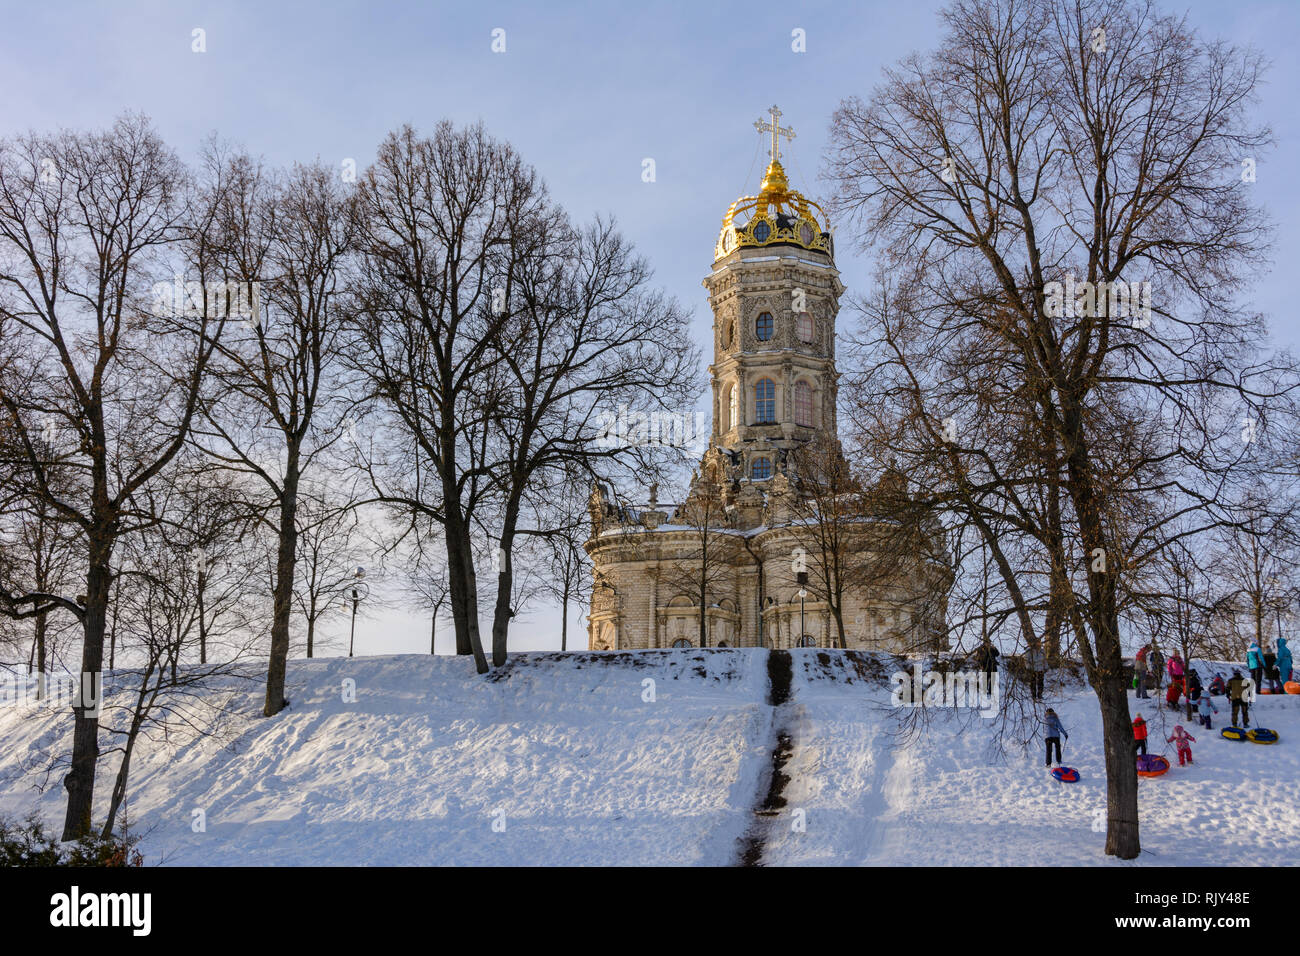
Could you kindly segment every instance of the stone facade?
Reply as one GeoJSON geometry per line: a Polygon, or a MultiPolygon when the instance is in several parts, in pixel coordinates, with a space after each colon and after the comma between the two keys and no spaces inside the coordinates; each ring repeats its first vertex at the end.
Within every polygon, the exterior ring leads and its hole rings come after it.
{"type": "Polygon", "coordinates": [[[837,440],[835,326],[843,286],[835,267],[830,234],[808,201],[788,187],[774,153],[761,194],[737,202],[728,213],[712,272],[704,281],[714,318],[711,375],[712,435],[685,500],[676,506],[659,503],[654,485],[646,506],[618,502],[607,487],[594,488],[591,502],[592,536],[586,546],[594,571],[588,647],[603,650],[695,646],[839,647],[841,627],[847,647],[903,652],[947,646],[944,625],[951,574],[940,531],[932,521],[919,521],[911,533],[901,533],[897,509],[871,515],[859,507],[902,483],[887,480],[852,495],[856,511],[835,515],[833,502],[811,495],[811,461],[843,463],[837,440]],[[744,202],[752,213],[746,223],[736,223],[736,209],[744,202]],[[852,557],[838,575],[824,571],[841,563],[837,555],[852,557]],[[799,570],[808,572],[801,588],[799,570]]]}

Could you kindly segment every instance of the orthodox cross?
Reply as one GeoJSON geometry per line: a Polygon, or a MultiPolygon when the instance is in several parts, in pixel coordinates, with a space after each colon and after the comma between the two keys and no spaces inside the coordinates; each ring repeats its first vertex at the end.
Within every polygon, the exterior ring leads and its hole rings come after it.
{"type": "Polygon", "coordinates": [[[770,150],[771,160],[774,164],[779,161],[779,146],[778,135],[784,135],[791,141],[795,136],[795,132],[792,127],[781,128],[778,123],[782,113],[774,104],[769,110],[770,122],[764,122],[761,118],[755,122],[755,128],[760,134],[770,132],[772,137],[770,150]]]}

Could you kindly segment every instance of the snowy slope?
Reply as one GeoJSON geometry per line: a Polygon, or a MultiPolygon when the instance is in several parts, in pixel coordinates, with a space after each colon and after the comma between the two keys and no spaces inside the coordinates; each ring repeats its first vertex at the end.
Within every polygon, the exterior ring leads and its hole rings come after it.
{"type": "MultiPolygon", "coordinates": [[[[817,667],[816,656],[839,663],[837,654],[795,650],[796,745],[786,794],[789,810],[803,809],[807,829],[774,828],[763,862],[773,865],[834,863],[853,865],[1094,865],[1104,860],[1106,794],[1099,708],[1091,689],[1049,680],[1045,705],[1055,707],[1068,734],[1062,762],[1081,770],[1079,783],[1059,784],[1046,774],[1041,735],[1024,752],[1009,740],[1002,756],[990,751],[996,723],[967,710],[935,709],[928,731],[912,739],[900,735],[899,709],[889,706],[889,689],[848,683],[843,666],[817,667]]],[[[1209,732],[1149,700],[1139,702],[1150,727],[1149,752],[1166,754],[1174,765],[1164,777],[1139,780],[1140,822],[1143,853],[1136,863],[1150,865],[1300,865],[1300,696],[1261,696],[1252,710],[1252,725],[1278,729],[1281,741],[1271,746],[1229,741],[1218,734],[1229,722],[1225,698],[1214,698],[1219,711],[1209,732]],[[1174,746],[1165,742],[1179,723],[1195,737],[1192,766],[1178,768],[1174,746]]],[[[1130,709],[1139,703],[1130,692],[1130,709]]]]}
{"type": "MultiPolygon", "coordinates": [[[[256,679],[226,684],[238,712],[220,737],[149,745],[134,764],[130,818],[148,860],[180,864],[728,864],[738,860],[744,837],[759,837],[763,864],[1105,864],[1099,814],[1105,799],[1099,716],[1092,692],[1081,686],[1049,686],[1049,697],[1070,733],[1064,757],[1084,775],[1077,785],[1058,784],[1045,773],[1038,739],[1026,753],[1011,739],[1000,755],[992,744],[1000,723],[963,711],[931,710],[930,728],[918,736],[902,734],[909,712],[892,706],[886,677],[900,662],[850,660],[833,651],[795,650],[790,700],[779,708],[768,706],[767,652],[738,650],[520,654],[490,679],[477,677],[469,659],[421,656],[293,661],[289,672],[291,710],[269,720],[258,717],[262,692],[256,679]],[[790,736],[783,809],[771,816],[758,815],[778,730],[790,736]],[[348,677],[356,682],[356,702],[343,702],[342,686],[348,677]],[[192,832],[193,810],[206,813],[206,832],[192,832]],[[654,680],[654,701],[646,700],[646,678],[654,680]]],[[[1300,864],[1300,697],[1261,697],[1254,724],[1275,727],[1283,739],[1272,747],[1222,740],[1223,712],[1209,734],[1194,726],[1196,765],[1141,783],[1143,864],[1300,864]]],[[[0,813],[23,813],[35,806],[57,823],[64,807],[57,780],[41,795],[42,752],[69,748],[69,716],[29,705],[0,707],[0,813]]],[[[1154,753],[1162,748],[1161,720],[1149,703],[1154,753]]],[[[117,757],[105,757],[99,793],[105,797],[117,757]]]]}

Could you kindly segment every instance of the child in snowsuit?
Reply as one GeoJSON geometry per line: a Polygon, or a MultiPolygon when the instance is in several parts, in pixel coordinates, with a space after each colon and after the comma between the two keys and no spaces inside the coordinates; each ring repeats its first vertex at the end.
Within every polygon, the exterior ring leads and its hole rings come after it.
{"type": "Polygon", "coordinates": [[[1181,725],[1177,725],[1172,736],[1168,738],[1167,742],[1176,743],[1179,766],[1184,766],[1185,762],[1189,764],[1193,762],[1190,744],[1197,739],[1187,733],[1181,725]]]}
{"type": "Polygon", "coordinates": [[[1193,702],[1199,701],[1202,691],[1202,683],[1198,672],[1194,669],[1188,668],[1186,675],[1186,691],[1188,699],[1193,702]]]}
{"type": "Polygon", "coordinates": [[[1207,729],[1211,729],[1211,713],[1217,713],[1217,707],[1214,706],[1209,695],[1207,694],[1201,696],[1198,702],[1198,709],[1199,719],[1202,726],[1207,729]]]}
{"type": "Polygon", "coordinates": [[[1046,747],[1046,766],[1051,766],[1053,749],[1055,747],[1055,762],[1059,765],[1061,761],[1061,736],[1068,740],[1068,733],[1064,729],[1057,714],[1052,708],[1048,708],[1045,713],[1046,747]]]}
{"type": "Polygon", "coordinates": [[[1166,702],[1170,709],[1177,710],[1180,696],[1181,696],[1183,687],[1181,679],[1172,679],[1166,694],[1166,702]]]}
{"type": "Polygon", "coordinates": [[[1225,695],[1227,691],[1226,681],[1221,673],[1216,672],[1210,684],[1209,691],[1211,695],[1225,695]]]}
{"type": "Polygon", "coordinates": [[[1136,754],[1145,755],[1147,752],[1147,742],[1148,730],[1145,722],[1140,714],[1133,720],[1133,728],[1136,754]]]}

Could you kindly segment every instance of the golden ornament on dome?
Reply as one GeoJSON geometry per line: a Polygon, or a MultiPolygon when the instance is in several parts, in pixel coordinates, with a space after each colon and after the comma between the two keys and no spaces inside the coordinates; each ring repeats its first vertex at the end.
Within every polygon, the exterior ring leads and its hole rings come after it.
{"type": "Polygon", "coordinates": [[[793,127],[779,127],[780,110],[774,106],[769,109],[770,121],[757,120],[754,125],[760,134],[771,133],[770,160],[758,195],[742,197],[732,204],[725,216],[715,252],[715,260],[725,257],[740,247],[755,247],[790,245],[833,255],[832,241],[826,214],[822,207],[791,187],[779,159],[779,136],[792,140],[795,135],[793,127]]]}

